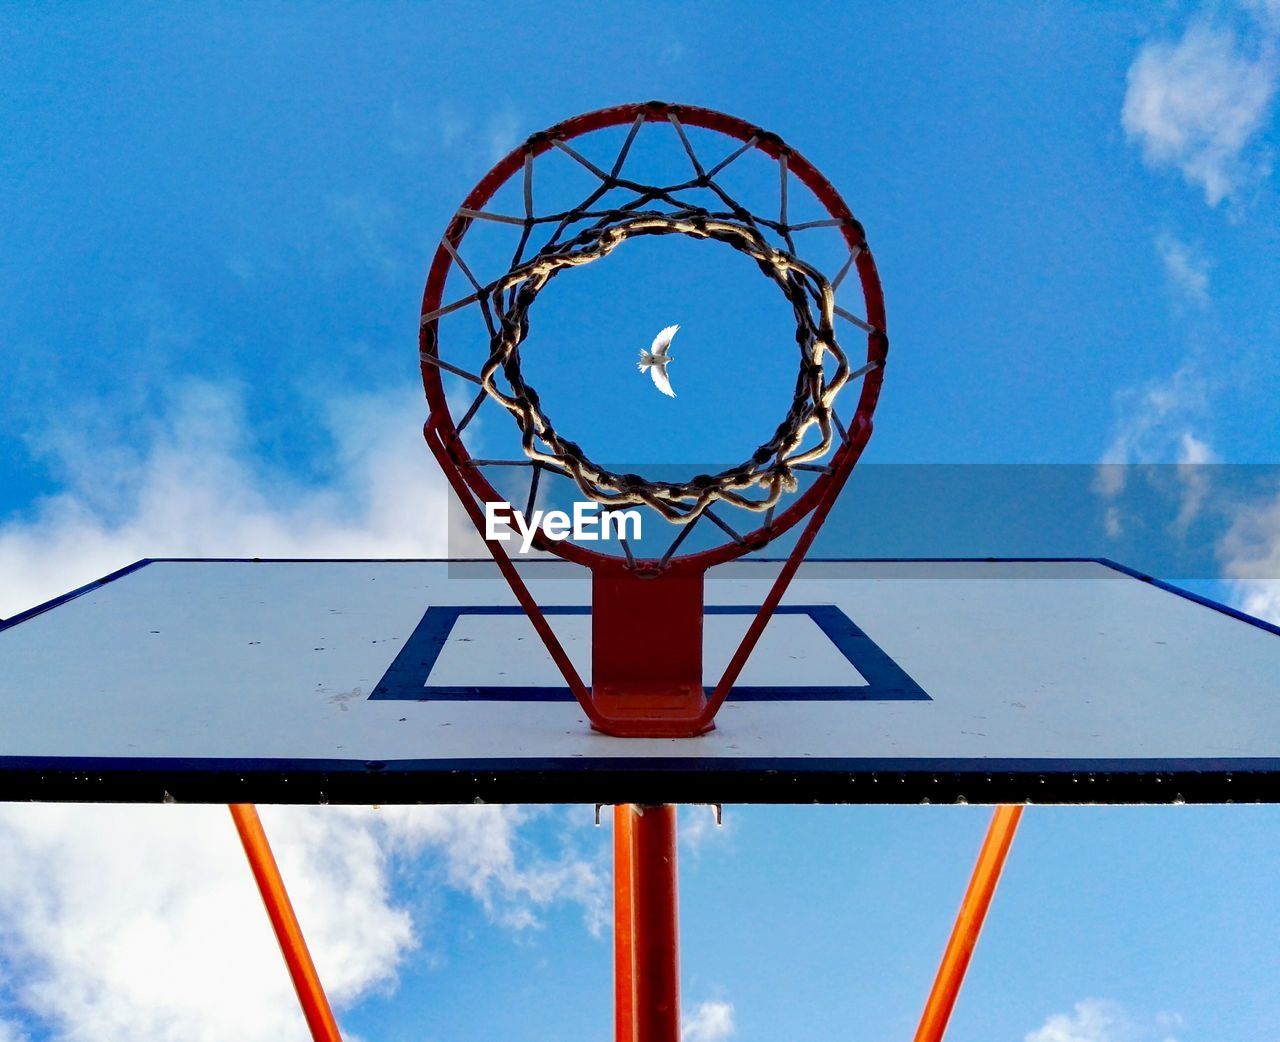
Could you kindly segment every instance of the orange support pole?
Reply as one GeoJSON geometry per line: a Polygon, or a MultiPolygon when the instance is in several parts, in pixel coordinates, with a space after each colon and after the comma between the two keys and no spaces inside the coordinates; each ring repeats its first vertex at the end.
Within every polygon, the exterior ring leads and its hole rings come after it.
{"type": "Polygon", "coordinates": [[[229,808],[286,964],[312,1037],[315,1042],[341,1042],[340,1034],[307,947],[257,811],[253,804],[231,804],[229,808]]]}
{"type": "Polygon", "coordinates": [[[941,1042],[989,907],[1023,810],[1023,806],[1001,806],[996,808],[950,937],[915,1036],[915,1042],[941,1042]]]}
{"type": "Polygon", "coordinates": [[[676,847],[677,830],[676,807],[671,805],[648,805],[628,808],[632,815],[634,995],[634,1022],[635,1042],[680,1042],[678,930],[678,897],[676,847]]]}
{"type": "Polygon", "coordinates": [[[634,807],[623,803],[614,807],[614,955],[615,977],[615,1042],[636,1042],[635,1027],[634,904],[633,825],[634,807]]]}

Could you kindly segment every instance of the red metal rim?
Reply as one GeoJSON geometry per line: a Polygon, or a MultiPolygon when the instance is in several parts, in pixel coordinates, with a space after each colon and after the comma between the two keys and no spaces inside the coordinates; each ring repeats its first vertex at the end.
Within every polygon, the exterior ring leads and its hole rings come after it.
{"type": "MultiPolygon", "coordinates": [[[[785,151],[789,169],[813,194],[833,218],[852,221],[841,229],[849,249],[861,248],[854,265],[863,291],[866,321],[882,333],[867,335],[867,362],[883,362],[887,349],[885,311],[882,291],[872,254],[861,235],[861,227],[833,185],[801,155],[775,135],[735,117],[709,109],[653,101],[598,110],[566,120],[531,138],[497,163],[474,187],[460,207],[478,211],[523,166],[527,148],[535,158],[552,148],[551,139],[569,140],[601,129],[632,123],[641,115],[647,123],[666,120],[672,113],[684,124],[715,131],[745,143],[755,138],[755,147],[775,160],[785,151]]],[[[768,528],[762,526],[743,536],[741,542],[728,542],[706,550],[673,557],[667,567],[700,569],[731,560],[761,547],[787,531],[817,506],[840,471],[853,467],[871,431],[872,418],[883,381],[882,365],[865,374],[856,411],[848,426],[849,438],[833,456],[830,472],[819,477],[789,507],[779,513],[768,528]]],[[[421,373],[430,412],[427,424],[439,433],[451,461],[468,488],[483,502],[506,502],[471,461],[449,409],[439,367],[422,362],[421,373]]],[[[623,557],[589,550],[571,542],[547,540],[540,535],[535,540],[536,548],[589,567],[625,567],[623,557]]],[[[442,307],[444,288],[454,260],[443,244],[436,250],[425,286],[421,315],[428,315],[442,307]]],[[[463,241],[469,222],[456,214],[445,231],[445,238],[456,248],[463,241]]],[[[430,348],[428,327],[420,326],[420,351],[430,348]]]]}

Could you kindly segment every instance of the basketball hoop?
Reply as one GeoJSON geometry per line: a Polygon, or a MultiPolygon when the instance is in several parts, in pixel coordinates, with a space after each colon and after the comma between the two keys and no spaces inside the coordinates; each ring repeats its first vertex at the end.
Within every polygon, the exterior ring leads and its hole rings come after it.
{"type": "Polygon", "coordinates": [[[531,472],[528,502],[532,505],[544,474],[566,478],[587,498],[608,507],[645,506],[678,530],[664,554],[638,557],[624,538],[618,555],[536,533],[532,545],[592,570],[592,685],[584,684],[501,544],[485,541],[593,726],[606,733],[629,736],[690,736],[707,731],[869,438],[887,350],[882,292],[863,229],[828,180],[779,138],[736,118],[706,109],[650,102],[587,113],[534,135],[498,163],[471,191],[447,228],[428,275],[421,320],[420,362],[430,413],[423,434],[482,538],[484,504],[507,503],[483,472],[489,466],[526,466],[531,472]],[[563,271],[601,260],[632,238],[669,234],[719,241],[746,255],[779,288],[795,316],[799,367],[790,407],[770,438],[738,465],[682,482],[659,481],[602,467],[557,428],[521,369],[520,356],[537,294],[563,271]],[[794,548],[719,683],[707,690],[702,685],[703,578],[706,569],[759,549],[807,518],[794,548]],[[669,124],[685,156],[688,176],[674,184],[649,184],[628,177],[626,160],[646,124],[669,124]],[[536,159],[555,149],[584,167],[594,179],[594,189],[568,210],[538,214],[533,186],[536,159]],[[464,444],[464,431],[487,399],[505,408],[520,429],[521,460],[475,458],[464,444]],[[747,153],[761,153],[777,165],[776,217],[752,211],[715,179],[747,153]],[[464,238],[478,221],[518,228],[519,240],[508,270],[489,279],[479,279],[463,258],[464,238]],[[480,309],[489,334],[485,357],[471,369],[459,364],[441,342],[440,319],[471,305],[480,309]],[[821,227],[838,230],[848,257],[830,278],[797,249],[798,233],[821,227]],[[607,171],[569,143],[597,132],[630,125],[625,139],[607,171]],[[730,152],[712,164],[703,163],[686,129],[695,126],[733,141],[730,152]],[[789,220],[789,193],[793,177],[822,206],[827,217],[794,223],[789,220]],[[852,369],[835,333],[837,318],[849,323],[868,342],[865,363],[852,369]],[[522,176],[524,213],[518,217],[485,209],[504,184],[522,176]],[[450,373],[479,387],[468,409],[455,421],[441,374],[450,373]],[[679,553],[691,530],[705,518],[725,535],[723,543],[695,552],[679,553]],[[664,656],[655,656],[632,636],[643,619],[664,621],[664,656]],[[836,303],[836,291],[852,270],[861,285],[863,318],[836,303]],[[714,509],[723,504],[760,518],[754,528],[741,534],[714,509]],[[861,379],[857,406],[846,424],[836,414],[838,394],[861,379]],[[445,286],[452,271],[462,274],[470,292],[446,303],[445,286]],[[817,478],[802,490],[796,471],[814,472],[817,478]],[[549,230],[546,241],[533,249],[534,235],[549,230]]]}

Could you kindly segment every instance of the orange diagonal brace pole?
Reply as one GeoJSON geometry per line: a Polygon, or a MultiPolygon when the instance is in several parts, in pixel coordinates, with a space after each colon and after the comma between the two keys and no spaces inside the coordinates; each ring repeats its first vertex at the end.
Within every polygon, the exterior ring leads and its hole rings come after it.
{"type": "Polygon", "coordinates": [[[996,809],[981,850],[915,1036],[915,1042],[941,1042],[1016,830],[1023,808],[1019,806],[1001,806],[996,809]]]}
{"type": "Polygon", "coordinates": [[[341,1042],[341,1037],[272,852],[254,804],[231,804],[229,808],[283,955],[312,1037],[317,1042],[341,1042]]]}

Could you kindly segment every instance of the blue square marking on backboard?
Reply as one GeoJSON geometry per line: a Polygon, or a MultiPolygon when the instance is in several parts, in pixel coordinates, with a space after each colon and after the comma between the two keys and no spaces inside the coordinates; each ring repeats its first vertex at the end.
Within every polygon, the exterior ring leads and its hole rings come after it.
{"type": "MultiPolygon", "coordinates": [[[[465,606],[430,606],[370,696],[370,700],[450,701],[575,701],[568,686],[433,686],[426,683],[459,618],[472,615],[505,616],[525,614],[520,606],[465,606]]],[[[779,605],[776,615],[807,615],[867,683],[846,685],[734,686],[727,699],[733,701],[929,701],[930,696],[836,605],[779,605]]],[[[758,607],[746,605],[708,605],[704,610],[706,615],[756,615],[758,607]]],[[[546,616],[589,616],[590,607],[557,605],[542,608],[546,616]]]]}

